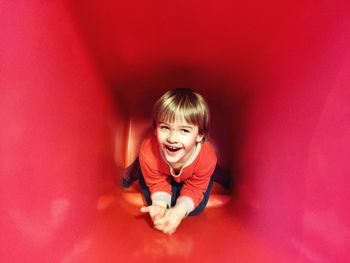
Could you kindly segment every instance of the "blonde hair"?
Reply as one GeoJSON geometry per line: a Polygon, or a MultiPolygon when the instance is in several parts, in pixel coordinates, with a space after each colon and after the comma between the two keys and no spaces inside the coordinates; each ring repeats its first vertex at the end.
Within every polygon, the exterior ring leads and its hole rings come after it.
{"type": "Polygon", "coordinates": [[[167,92],[162,96],[158,100],[155,104],[153,110],[153,127],[155,128],[160,121],[170,122],[174,122],[179,117],[184,119],[187,123],[198,126],[200,136],[203,135],[203,141],[207,140],[209,136],[209,130],[210,114],[208,105],[206,101],[203,96],[197,93],[190,89],[186,88],[177,88],[167,92]]]}

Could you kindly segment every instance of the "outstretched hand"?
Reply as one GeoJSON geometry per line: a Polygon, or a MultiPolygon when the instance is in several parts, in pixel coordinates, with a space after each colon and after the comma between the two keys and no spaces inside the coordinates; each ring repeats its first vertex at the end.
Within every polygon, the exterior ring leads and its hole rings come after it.
{"type": "Polygon", "coordinates": [[[160,218],[155,220],[154,223],[154,228],[166,234],[170,235],[174,233],[184,217],[186,216],[187,211],[187,207],[181,204],[179,204],[172,208],[168,209],[164,215],[160,218]]]}
{"type": "Polygon", "coordinates": [[[159,205],[153,205],[149,206],[146,206],[141,208],[140,211],[144,213],[149,213],[151,218],[153,222],[153,223],[157,220],[163,217],[166,213],[166,207],[159,205]]]}
{"type": "Polygon", "coordinates": [[[174,207],[168,209],[162,205],[154,204],[154,205],[142,207],[140,211],[144,213],[149,213],[152,220],[156,229],[162,232],[170,235],[174,233],[184,217],[186,216],[187,211],[187,207],[182,204],[178,204],[174,207]]]}

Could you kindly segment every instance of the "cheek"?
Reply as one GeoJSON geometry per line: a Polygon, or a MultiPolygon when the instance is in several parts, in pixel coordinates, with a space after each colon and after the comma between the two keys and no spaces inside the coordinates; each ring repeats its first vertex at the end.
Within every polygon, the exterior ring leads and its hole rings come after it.
{"type": "Polygon", "coordinates": [[[164,135],[165,134],[159,131],[156,131],[155,134],[157,138],[158,142],[163,142],[165,137],[164,135]]]}
{"type": "Polygon", "coordinates": [[[193,147],[194,144],[195,146],[196,142],[196,137],[194,136],[187,136],[189,137],[185,137],[183,140],[183,143],[185,147],[193,147]]]}

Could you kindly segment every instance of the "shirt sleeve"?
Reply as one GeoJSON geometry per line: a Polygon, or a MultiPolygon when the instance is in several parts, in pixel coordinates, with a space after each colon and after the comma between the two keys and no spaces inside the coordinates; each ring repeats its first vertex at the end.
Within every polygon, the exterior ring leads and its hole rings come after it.
{"type": "Polygon", "coordinates": [[[163,203],[170,207],[171,203],[171,186],[166,175],[161,173],[159,168],[157,166],[156,161],[153,162],[143,153],[141,151],[139,157],[141,170],[146,183],[150,190],[151,196],[152,204],[156,203],[159,204],[163,203]]]}
{"type": "Polygon", "coordinates": [[[179,198],[177,199],[177,203],[183,203],[188,208],[187,214],[194,210],[199,204],[203,200],[204,194],[209,186],[210,178],[213,173],[214,172],[217,160],[215,154],[210,161],[206,160],[198,170],[194,172],[192,176],[184,181],[184,184],[181,190],[179,198]]]}

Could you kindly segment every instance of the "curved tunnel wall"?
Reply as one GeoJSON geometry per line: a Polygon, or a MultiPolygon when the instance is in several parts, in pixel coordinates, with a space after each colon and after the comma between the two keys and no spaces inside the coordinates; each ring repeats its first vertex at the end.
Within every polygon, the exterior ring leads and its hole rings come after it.
{"type": "Polygon", "coordinates": [[[82,235],[99,221],[99,216],[96,212],[96,199],[115,187],[114,175],[132,159],[127,151],[127,128],[130,120],[142,123],[133,110],[144,101],[150,102],[168,87],[182,85],[193,87],[204,94],[217,111],[213,127],[213,140],[223,134],[225,140],[218,145],[222,162],[230,169],[237,180],[231,207],[240,206],[234,212],[259,238],[279,249],[280,253],[293,255],[294,262],[346,262],[349,245],[349,183],[348,176],[350,122],[349,117],[350,82],[349,33],[349,7],[346,1],[330,2],[257,3],[201,2],[181,3],[134,3],[102,1],[85,3],[58,1],[43,4],[38,1],[15,1],[2,4],[1,42],[0,47],[1,69],[1,132],[1,257],[7,262],[46,262],[48,257],[57,262],[76,262],[74,255],[85,245],[75,246],[82,235]],[[221,131],[222,122],[226,123],[225,132],[221,131]],[[220,109],[227,109],[223,115],[220,109]]]}

